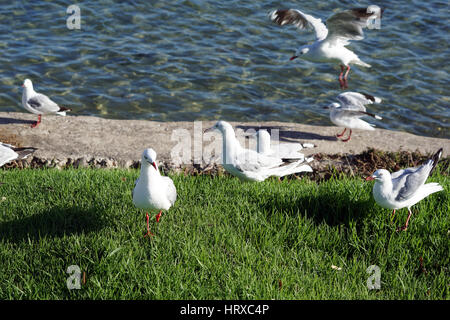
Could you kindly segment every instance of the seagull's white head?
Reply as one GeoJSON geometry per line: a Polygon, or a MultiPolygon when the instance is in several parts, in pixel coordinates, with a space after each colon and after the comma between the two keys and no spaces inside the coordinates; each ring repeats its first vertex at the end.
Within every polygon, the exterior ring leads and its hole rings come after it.
{"type": "Polygon", "coordinates": [[[221,121],[217,121],[212,127],[205,130],[204,132],[209,132],[215,130],[217,130],[224,134],[228,131],[231,130],[233,130],[232,126],[228,122],[220,120],[221,121]]]}
{"type": "Polygon", "coordinates": [[[302,57],[307,56],[310,50],[310,46],[309,45],[305,45],[305,46],[300,47],[290,59],[290,61],[291,61],[299,57],[302,57]]]}
{"type": "Polygon", "coordinates": [[[31,81],[32,80],[26,79],[25,79],[23,84],[22,87],[29,89],[29,88],[33,89],[33,85],[31,81]]]}
{"type": "Polygon", "coordinates": [[[380,182],[389,181],[387,180],[391,179],[391,175],[388,170],[384,169],[378,169],[370,176],[366,178],[366,181],[374,180],[378,182],[378,181],[380,182]]]}
{"type": "Polygon", "coordinates": [[[329,104],[330,105],[324,107],[324,109],[334,110],[335,109],[340,107],[340,104],[339,103],[335,103],[336,102],[329,104]]]}
{"type": "Polygon", "coordinates": [[[148,148],[143,151],[141,160],[141,164],[145,166],[151,165],[155,170],[159,170],[157,169],[156,160],[156,153],[152,148],[148,148]]]}

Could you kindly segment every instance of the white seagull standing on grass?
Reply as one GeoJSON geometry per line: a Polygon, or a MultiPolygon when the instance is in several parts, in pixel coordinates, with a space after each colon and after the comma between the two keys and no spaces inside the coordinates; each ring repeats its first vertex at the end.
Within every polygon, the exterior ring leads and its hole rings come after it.
{"type": "Polygon", "coordinates": [[[275,176],[280,177],[300,172],[312,172],[312,168],[308,165],[304,164],[302,159],[291,163],[286,162],[277,156],[268,156],[252,150],[242,148],[235,135],[233,128],[228,122],[223,121],[219,121],[212,127],[204,131],[206,132],[214,130],[219,130],[222,134],[223,139],[222,146],[222,165],[226,171],[244,181],[256,181],[261,182],[271,176],[275,176]]]}
{"type": "MultiPolygon", "coordinates": [[[[133,203],[137,208],[146,210],[153,209],[160,210],[156,217],[156,221],[159,222],[162,210],[167,210],[175,203],[177,196],[176,188],[173,182],[169,177],[161,176],[156,163],[156,152],[150,148],[142,152],[140,177],[136,180],[134,189],[132,195],[133,203]]],[[[150,232],[149,225],[149,215],[147,211],[146,215],[147,229],[145,236],[153,236],[154,234],[150,232]]]]}
{"type": "Polygon", "coordinates": [[[37,150],[36,148],[30,147],[15,147],[9,144],[1,143],[0,141],[0,167],[11,161],[18,159],[24,159],[37,150]]]}
{"type": "Polygon", "coordinates": [[[338,95],[337,100],[341,103],[332,103],[324,108],[330,110],[330,120],[336,125],[340,127],[344,127],[344,131],[342,133],[335,135],[339,138],[343,137],[344,134],[348,128],[351,131],[346,139],[342,139],[343,143],[349,141],[352,133],[352,129],[371,130],[375,130],[373,125],[359,119],[364,116],[369,116],[379,120],[383,119],[379,116],[366,111],[365,105],[375,103],[380,103],[382,100],[369,94],[353,92],[345,92],[338,95]]]}
{"type": "MultiPolygon", "coordinates": [[[[268,131],[264,129],[259,129],[256,134],[257,142],[257,152],[266,155],[271,156],[275,156],[284,159],[289,159],[306,160],[306,162],[312,162],[313,158],[305,158],[304,154],[298,151],[303,149],[302,144],[298,143],[279,143],[271,146],[271,137],[268,131]]],[[[306,147],[311,147],[308,143],[306,147]]]]}
{"type": "Polygon", "coordinates": [[[23,83],[22,87],[24,87],[22,98],[22,104],[25,109],[30,112],[38,115],[38,121],[32,124],[31,127],[33,128],[41,123],[41,115],[46,114],[57,114],[62,116],[66,116],[66,112],[71,111],[69,108],[61,107],[45,95],[40,93],[35,92],[31,80],[27,79],[23,83]]]}
{"type": "Polygon", "coordinates": [[[376,202],[384,208],[393,210],[391,218],[395,215],[396,210],[407,207],[409,212],[405,225],[396,231],[402,230],[406,232],[412,212],[411,207],[426,197],[433,193],[443,190],[442,186],[437,183],[429,183],[425,184],[425,182],[435,168],[442,153],[443,149],[441,147],[426,163],[419,167],[409,168],[392,173],[384,169],[377,169],[374,174],[366,178],[366,180],[376,180],[373,189],[373,196],[376,202]]]}
{"type": "Polygon", "coordinates": [[[326,20],[326,25],[319,19],[295,9],[274,10],[270,14],[270,19],[274,22],[281,26],[288,24],[294,25],[300,29],[313,28],[317,39],[313,44],[301,46],[289,60],[292,60],[298,57],[315,62],[335,62],[341,64],[341,72],[339,76],[339,80],[341,88],[347,88],[347,77],[350,70],[350,64],[360,65],[366,67],[371,67],[370,65],[360,60],[358,56],[353,52],[345,47],[352,40],[362,40],[364,37],[363,28],[379,28],[379,23],[382,17],[383,9],[375,5],[371,5],[366,8],[356,8],[336,13],[326,20]],[[345,67],[346,71],[344,76],[345,67]]]}

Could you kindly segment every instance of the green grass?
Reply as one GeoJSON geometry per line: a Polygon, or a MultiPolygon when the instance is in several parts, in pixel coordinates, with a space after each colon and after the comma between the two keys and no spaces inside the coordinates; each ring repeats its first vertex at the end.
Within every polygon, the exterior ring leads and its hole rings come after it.
{"type": "Polygon", "coordinates": [[[440,182],[446,190],[432,195],[414,207],[408,232],[395,232],[396,227],[403,225],[407,215],[406,209],[399,211],[391,224],[389,211],[376,205],[371,195],[372,183],[359,178],[340,178],[322,182],[272,179],[262,183],[244,183],[228,176],[215,177],[172,175],[179,194],[176,204],[156,224],[153,211],[150,229],[157,235],[151,239],[143,237],[145,229],[145,212],[134,208],[130,194],[139,170],[52,169],[44,170],[1,170],[0,173],[0,214],[0,299],[295,299],[449,299],[449,265],[450,221],[448,192],[450,183],[448,177],[437,172],[428,181],[440,182]],[[87,274],[87,283],[79,290],[67,290],[67,270],[69,265],[77,265],[87,274]],[[381,290],[368,290],[366,283],[369,274],[365,271],[372,264],[381,268],[381,290]],[[339,266],[341,270],[332,269],[332,265],[339,266]]]}

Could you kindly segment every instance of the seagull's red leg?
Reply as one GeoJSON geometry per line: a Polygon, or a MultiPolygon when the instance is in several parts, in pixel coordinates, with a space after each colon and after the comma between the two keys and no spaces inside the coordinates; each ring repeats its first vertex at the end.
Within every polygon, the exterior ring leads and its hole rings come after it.
{"type": "Polygon", "coordinates": [[[153,236],[154,236],[154,234],[150,232],[149,225],[149,216],[147,211],[146,215],[147,231],[147,233],[143,236],[145,237],[150,236],[148,237],[153,236]]]}
{"type": "Polygon", "coordinates": [[[344,68],[346,68],[342,65],[340,65],[341,69],[341,72],[339,76],[339,80],[341,89],[345,88],[344,87],[344,82],[342,77],[344,72],[344,68]]]}
{"type": "Polygon", "coordinates": [[[392,220],[396,212],[396,209],[393,209],[393,211],[391,215],[391,222],[392,224],[392,220]]]}
{"type": "Polygon", "coordinates": [[[408,207],[408,215],[405,225],[402,227],[397,229],[397,231],[406,231],[408,227],[409,221],[412,214],[411,210],[408,207]]]}
{"type": "Polygon", "coordinates": [[[344,131],[341,133],[336,135],[336,137],[341,138],[344,134],[346,132],[347,128],[344,128],[344,131]]]}
{"type": "Polygon", "coordinates": [[[352,131],[350,128],[350,131],[349,136],[345,139],[341,141],[346,142],[350,140],[351,138],[352,131]]]}
{"type": "Polygon", "coordinates": [[[344,76],[344,87],[347,88],[348,88],[348,86],[347,77],[350,70],[350,65],[348,65],[347,68],[346,72],[344,76]]]}
{"type": "Polygon", "coordinates": [[[38,117],[38,121],[32,124],[31,126],[32,128],[37,127],[37,124],[38,126],[41,122],[41,116],[39,113],[38,117]]]}
{"type": "Polygon", "coordinates": [[[159,222],[161,216],[162,210],[156,215],[156,222],[159,222]]]}

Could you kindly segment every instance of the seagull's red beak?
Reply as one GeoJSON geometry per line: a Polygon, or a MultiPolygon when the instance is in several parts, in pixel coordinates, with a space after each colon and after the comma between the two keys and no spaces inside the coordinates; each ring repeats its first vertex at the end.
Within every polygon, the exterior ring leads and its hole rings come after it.
{"type": "Polygon", "coordinates": [[[157,167],[155,162],[153,162],[152,165],[155,169],[156,171],[157,169],[157,167]]]}
{"type": "Polygon", "coordinates": [[[368,181],[375,180],[373,176],[369,176],[364,180],[368,181]]]}
{"type": "Polygon", "coordinates": [[[297,58],[298,58],[298,56],[294,56],[296,55],[292,56],[289,60],[291,61],[297,58]]]}

